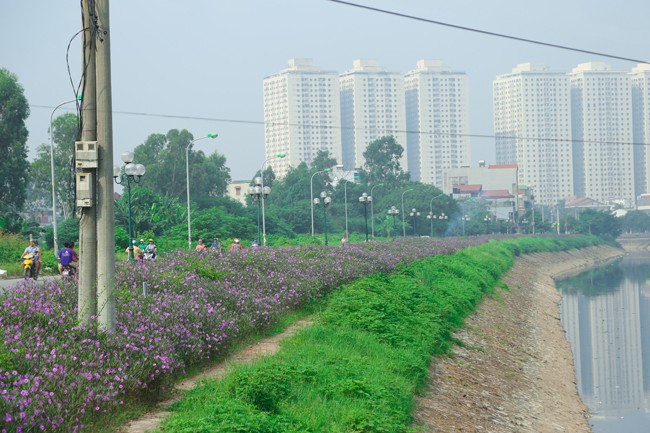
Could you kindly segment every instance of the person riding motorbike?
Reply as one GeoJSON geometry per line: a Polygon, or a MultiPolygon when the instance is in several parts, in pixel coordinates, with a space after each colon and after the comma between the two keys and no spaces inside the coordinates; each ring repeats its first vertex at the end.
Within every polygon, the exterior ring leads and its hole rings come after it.
{"type": "Polygon", "coordinates": [[[238,238],[234,238],[233,243],[230,245],[229,250],[230,252],[244,250],[244,248],[241,244],[238,238]]]}
{"type": "MultiPolygon", "coordinates": [[[[133,253],[133,257],[134,259],[139,261],[143,260],[144,253],[142,249],[138,246],[136,241],[134,239],[132,242],[133,253]]],[[[127,247],[125,251],[126,255],[127,253],[127,258],[129,258],[130,248],[132,247],[127,247]]]]}
{"type": "Polygon", "coordinates": [[[76,252],[72,249],[72,245],[68,242],[64,242],[64,248],[59,251],[57,258],[59,262],[58,267],[59,274],[63,275],[64,270],[67,269],[73,274],[75,270],[72,264],[78,260],[76,252]]]}
{"type": "Polygon", "coordinates": [[[24,252],[21,256],[21,260],[24,257],[29,254],[33,256],[32,259],[34,267],[34,279],[36,279],[40,273],[41,263],[40,258],[41,250],[39,246],[37,241],[32,239],[29,246],[25,248],[24,252]]]}
{"type": "Polygon", "coordinates": [[[155,259],[157,255],[157,248],[155,244],[153,239],[149,239],[148,241],[148,245],[145,247],[144,252],[144,259],[149,260],[155,259]]]}

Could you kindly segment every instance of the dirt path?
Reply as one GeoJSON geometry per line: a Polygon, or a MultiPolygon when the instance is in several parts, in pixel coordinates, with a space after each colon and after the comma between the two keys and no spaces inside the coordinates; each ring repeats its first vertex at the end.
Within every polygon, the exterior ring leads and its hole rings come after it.
{"type": "Polygon", "coordinates": [[[194,376],[188,378],[176,384],[174,388],[177,392],[178,396],[160,402],[157,406],[157,410],[148,413],[138,419],[132,421],[120,429],[118,433],[143,433],[152,432],[158,429],[163,421],[170,413],[167,409],[172,404],[180,399],[185,391],[192,389],[201,379],[221,379],[231,363],[249,363],[262,356],[268,356],[277,352],[280,347],[280,341],[287,337],[293,335],[299,330],[311,324],[310,318],[297,321],[280,334],[265,339],[248,346],[222,361],[194,376]]]}
{"type": "Polygon", "coordinates": [[[456,335],[465,344],[456,348],[454,357],[439,360],[431,368],[431,379],[425,395],[419,398],[415,418],[418,425],[426,426],[428,432],[550,433],[554,432],[589,433],[588,412],[577,392],[572,354],[559,317],[560,296],[555,287],[553,277],[579,272],[594,263],[622,255],[623,250],[607,247],[601,247],[567,252],[537,254],[518,257],[516,263],[504,280],[512,291],[485,298],[478,310],[467,322],[467,326],[456,335]]]}

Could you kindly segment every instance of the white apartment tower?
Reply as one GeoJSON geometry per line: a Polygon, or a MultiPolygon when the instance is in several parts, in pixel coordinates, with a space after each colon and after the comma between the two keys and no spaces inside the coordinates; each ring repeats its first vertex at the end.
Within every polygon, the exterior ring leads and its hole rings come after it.
{"type": "Polygon", "coordinates": [[[532,188],[537,203],[552,204],[574,193],[573,186],[571,98],[569,78],[565,73],[550,71],[546,65],[535,63],[518,64],[511,73],[498,76],[493,83],[494,122],[497,164],[515,164],[519,166],[518,183],[532,188]]]}
{"type": "Polygon", "coordinates": [[[632,126],[632,102],[630,76],[624,71],[612,71],[610,66],[601,62],[591,62],[578,65],[570,74],[572,108],[573,152],[573,161],[575,181],[575,196],[588,197],[605,203],[620,202],[631,207],[635,202],[634,152],[632,126]]]}
{"type": "Polygon", "coordinates": [[[391,134],[404,149],[401,165],[403,169],[407,170],[406,128],[404,98],[404,78],[400,73],[389,71],[382,67],[374,60],[354,60],[352,69],[340,74],[342,143],[342,162],[346,170],[363,167],[365,163],[363,152],[372,141],[391,134]]]}
{"type": "Polygon", "coordinates": [[[268,163],[279,178],[284,177],[291,167],[295,167],[302,162],[311,163],[319,150],[329,151],[337,161],[341,161],[340,97],[338,72],[334,71],[327,71],[312,65],[311,59],[291,59],[288,63],[288,68],[263,80],[265,136],[265,152],[268,163]],[[287,158],[273,158],[277,153],[287,153],[287,158]]]}
{"type": "Polygon", "coordinates": [[[631,81],[632,101],[634,155],[635,191],[637,196],[646,193],[650,192],[650,178],[649,174],[650,166],[650,64],[640,64],[629,73],[631,81]]]}
{"type": "Polygon", "coordinates": [[[444,182],[444,173],[448,170],[470,165],[471,153],[469,134],[469,95],[467,74],[443,66],[441,60],[419,60],[416,65],[416,69],[406,73],[404,85],[405,92],[408,168],[412,180],[434,185],[442,189],[444,182]]]}

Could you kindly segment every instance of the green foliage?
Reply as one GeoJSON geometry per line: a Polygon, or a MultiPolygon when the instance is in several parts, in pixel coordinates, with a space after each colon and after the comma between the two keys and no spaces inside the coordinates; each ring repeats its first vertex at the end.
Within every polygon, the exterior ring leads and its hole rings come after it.
{"type": "MultiPolygon", "coordinates": [[[[71,217],[59,223],[57,227],[58,235],[58,241],[60,248],[66,242],[72,241],[78,244],[79,234],[79,221],[76,217],[71,217]]],[[[46,248],[53,248],[53,226],[49,226],[45,229],[44,236],[44,240],[46,248]]],[[[116,228],[116,234],[117,232],[117,226],[116,228]]]]}
{"type": "Polygon", "coordinates": [[[589,234],[600,236],[607,235],[614,238],[618,237],[622,231],[621,224],[621,220],[609,212],[598,211],[592,209],[588,209],[581,212],[573,228],[574,233],[589,234]]]}
{"type": "Polygon", "coordinates": [[[1,229],[0,230],[0,263],[18,262],[24,250],[28,245],[28,241],[23,237],[14,233],[9,233],[1,229]]]}
{"type": "MultiPolygon", "coordinates": [[[[0,156],[0,207],[0,216],[10,219],[15,219],[22,208],[26,198],[26,191],[29,179],[29,163],[27,159],[27,141],[28,133],[25,122],[30,113],[29,105],[24,93],[24,89],[14,74],[4,68],[0,68],[0,156]]],[[[4,227],[7,227],[11,224],[5,223],[4,227]]]]}
{"type": "Polygon", "coordinates": [[[363,154],[366,161],[364,167],[367,177],[368,184],[374,184],[382,182],[391,188],[395,188],[409,180],[409,174],[401,166],[401,160],[404,150],[403,146],[398,143],[393,136],[385,136],[374,141],[369,144],[363,154]]]}
{"type": "Polygon", "coordinates": [[[621,223],[621,228],[623,232],[628,233],[641,233],[650,231],[650,216],[646,212],[640,211],[630,211],[622,218],[621,223]]]}

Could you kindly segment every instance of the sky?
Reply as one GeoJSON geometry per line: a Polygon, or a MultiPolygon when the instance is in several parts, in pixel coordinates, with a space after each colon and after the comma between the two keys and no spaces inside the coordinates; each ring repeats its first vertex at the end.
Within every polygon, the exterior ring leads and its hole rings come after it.
{"type": "MultiPolygon", "coordinates": [[[[504,39],[357,8],[325,0],[139,0],[110,2],[110,20],[114,158],[118,163],[120,154],[143,143],[150,134],[185,128],[197,138],[218,132],[218,139],[198,141],[193,148],[209,153],[217,151],[225,155],[233,180],[250,180],[265,161],[264,148],[262,79],[285,69],[290,58],[311,58],[316,66],[340,72],[350,69],[354,59],[376,59],[381,66],[404,73],[414,69],[419,59],[440,59],[445,66],[468,73],[470,88],[470,130],[473,135],[493,136],[492,83],[497,75],[508,73],[519,63],[542,62],[555,71],[568,72],[580,63],[603,60],[617,70],[631,70],[637,63],[504,39]]],[[[647,23],[650,7],[648,0],[630,0],[620,3],[597,0],[546,0],[542,3],[522,0],[350,0],[355,3],[437,21],[623,57],[650,60],[650,27],[647,23]]],[[[74,98],[81,73],[81,38],[73,36],[81,30],[81,1],[0,0],[0,66],[16,74],[32,110],[27,122],[30,160],[36,156],[36,147],[49,143],[48,128],[54,107],[74,98]]],[[[472,166],[480,160],[495,163],[493,138],[472,137],[472,166]]],[[[71,103],[56,110],[55,117],[73,108],[71,103]]]]}

